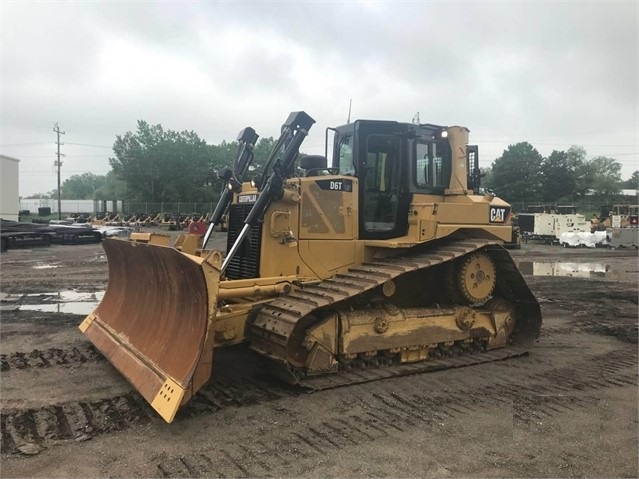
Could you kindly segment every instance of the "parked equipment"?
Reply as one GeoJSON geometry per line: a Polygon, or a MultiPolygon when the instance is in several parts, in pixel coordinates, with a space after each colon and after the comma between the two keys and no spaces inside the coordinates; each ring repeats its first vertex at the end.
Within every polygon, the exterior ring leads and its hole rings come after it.
{"type": "Polygon", "coordinates": [[[569,213],[547,213],[519,213],[517,216],[518,225],[524,240],[539,240],[551,243],[555,243],[559,241],[560,236],[565,233],[591,232],[590,222],[586,221],[584,215],[578,214],[573,212],[569,213]]]}
{"type": "Polygon", "coordinates": [[[31,246],[49,246],[53,243],[60,244],[73,244],[96,243],[101,241],[103,237],[101,233],[91,228],[90,224],[63,224],[73,222],[69,220],[58,221],[51,223],[48,219],[46,224],[42,223],[29,223],[0,220],[0,250],[5,251],[8,249],[31,246]]]}
{"type": "MultiPolygon", "coordinates": [[[[79,327],[167,422],[212,377],[213,348],[248,342],[274,374],[288,382],[318,389],[490,360],[523,354],[538,335],[542,324],[539,305],[502,244],[511,240],[510,205],[491,194],[478,195],[468,188],[468,151],[478,152],[468,145],[468,130],[463,127],[362,120],[327,130],[333,137],[331,167],[324,156],[305,156],[295,168],[300,146],[315,121],[304,112],[292,112],[282,127],[282,134],[266,161],[263,175],[248,182],[232,185],[233,194],[228,209],[228,255],[205,249],[200,235],[189,235],[175,247],[168,246],[168,237],[150,234],[131,234],[131,240],[104,240],[109,266],[109,285],[102,301],[79,327]],[[465,353],[466,358],[442,359],[465,353]]],[[[237,158],[246,158],[247,144],[240,143],[237,158]]]]}
{"type": "Polygon", "coordinates": [[[613,249],[622,248],[639,248],[639,229],[630,227],[622,228],[615,227],[607,229],[607,235],[609,239],[609,244],[613,249]]]}
{"type": "Polygon", "coordinates": [[[626,204],[622,205],[610,205],[602,206],[600,216],[594,216],[591,221],[591,227],[592,231],[604,231],[610,228],[635,228],[639,226],[639,205],[633,205],[626,204]]]}

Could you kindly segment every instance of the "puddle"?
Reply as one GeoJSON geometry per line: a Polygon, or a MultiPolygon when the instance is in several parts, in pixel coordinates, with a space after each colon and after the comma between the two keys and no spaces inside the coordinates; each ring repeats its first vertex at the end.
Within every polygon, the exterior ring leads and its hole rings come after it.
{"type": "Polygon", "coordinates": [[[42,304],[38,305],[21,305],[16,309],[24,311],[33,311],[57,313],[63,313],[83,315],[87,315],[97,308],[99,301],[95,303],[83,302],[76,302],[58,303],[46,305],[42,304]]]}
{"type": "Polygon", "coordinates": [[[1,310],[15,310],[63,313],[83,315],[91,313],[98,305],[104,295],[104,291],[90,293],[71,290],[67,290],[56,293],[28,294],[18,295],[2,295],[1,300],[1,310]]]}
{"type": "Polygon", "coordinates": [[[52,264],[40,263],[35,264],[37,265],[32,266],[32,269],[47,269],[58,268],[62,266],[59,264],[52,264]]]}
{"type": "Polygon", "coordinates": [[[636,281],[639,273],[635,265],[630,269],[625,265],[613,266],[609,264],[598,262],[542,262],[525,261],[517,263],[517,266],[523,276],[557,276],[624,281],[636,281]]]}

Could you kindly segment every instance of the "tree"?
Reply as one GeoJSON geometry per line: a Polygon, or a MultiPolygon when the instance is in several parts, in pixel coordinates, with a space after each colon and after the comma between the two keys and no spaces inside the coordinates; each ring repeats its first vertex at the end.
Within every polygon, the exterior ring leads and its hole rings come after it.
{"type": "Polygon", "coordinates": [[[577,165],[576,168],[576,177],[575,194],[582,197],[588,194],[591,190],[592,174],[591,169],[586,160],[587,153],[584,147],[573,145],[568,149],[567,154],[570,161],[577,165]]]}
{"type": "Polygon", "coordinates": [[[539,201],[541,185],[541,166],[543,159],[540,153],[529,142],[520,142],[507,148],[500,157],[493,162],[492,169],[492,185],[496,194],[510,202],[521,201],[539,201]]]}
{"type": "Polygon", "coordinates": [[[127,186],[125,182],[119,179],[113,171],[110,171],[105,178],[105,183],[94,192],[94,199],[101,200],[113,200],[126,198],[126,194],[127,186]]]}
{"type": "Polygon", "coordinates": [[[223,184],[223,180],[219,178],[219,175],[223,169],[227,168],[232,169],[232,167],[237,150],[237,142],[235,141],[230,143],[223,141],[218,145],[211,145],[211,156],[209,164],[209,170],[211,173],[210,182],[213,193],[212,197],[214,201],[218,200],[223,184]]]}
{"type": "Polygon", "coordinates": [[[492,167],[480,167],[481,183],[481,188],[488,189],[494,189],[492,167]]]}
{"type": "Polygon", "coordinates": [[[621,186],[625,189],[634,189],[639,190],[639,170],[635,170],[630,177],[630,178],[623,182],[621,186]]]}
{"type": "Polygon", "coordinates": [[[94,195],[96,191],[105,184],[107,178],[103,175],[96,175],[88,172],[78,175],[74,175],[65,180],[64,181],[61,186],[61,199],[94,199],[94,195]]]}
{"type": "Polygon", "coordinates": [[[273,137],[268,137],[266,138],[260,138],[258,141],[254,150],[255,159],[253,164],[254,168],[249,177],[261,177],[262,174],[266,165],[266,162],[271,151],[275,145],[276,141],[273,137]]]}
{"type": "Polygon", "coordinates": [[[608,196],[608,197],[616,195],[620,193],[621,173],[621,164],[612,158],[603,156],[598,156],[586,162],[584,166],[584,181],[590,184],[590,192],[596,195],[608,196]]]}
{"type": "Polygon", "coordinates": [[[49,192],[45,193],[41,193],[29,194],[31,195],[25,197],[25,199],[48,199],[57,198],[57,190],[52,190],[49,192]]]}
{"type": "Polygon", "coordinates": [[[541,186],[542,200],[550,202],[556,202],[562,199],[574,197],[577,189],[578,173],[583,161],[581,151],[574,149],[567,152],[554,150],[549,157],[543,160],[541,167],[542,182],[541,186]]]}
{"type": "MultiPolygon", "coordinates": [[[[124,136],[117,135],[113,148],[116,157],[109,159],[114,177],[110,181],[110,186],[99,190],[100,200],[104,195],[114,195],[121,186],[114,181],[119,180],[126,186],[126,195],[116,194],[116,198],[123,198],[131,202],[168,203],[184,202],[207,203],[216,201],[223,185],[218,175],[225,168],[232,168],[238,145],[236,141],[230,142],[223,141],[218,145],[208,145],[193,132],[176,132],[169,130],[165,131],[161,125],[151,125],[139,120],[136,132],[127,132],[124,136]]],[[[259,139],[254,149],[254,160],[250,171],[246,172],[244,180],[259,177],[264,167],[269,154],[275,144],[275,140],[270,137],[259,139]]]]}
{"type": "Polygon", "coordinates": [[[127,200],[137,202],[209,202],[213,200],[211,161],[213,150],[194,132],[190,131],[177,132],[163,129],[160,124],[152,126],[144,121],[139,121],[136,133],[128,132],[123,136],[117,135],[113,148],[116,157],[109,159],[114,174],[127,184],[127,200]]]}
{"type": "MultiPolygon", "coordinates": [[[[211,181],[215,194],[215,200],[219,197],[219,192],[223,186],[222,180],[218,178],[219,173],[225,168],[232,169],[237,151],[238,144],[236,141],[229,143],[224,141],[218,145],[211,146],[212,154],[210,167],[214,175],[211,181]]],[[[254,148],[254,158],[252,164],[246,172],[241,180],[247,181],[253,178],[259,178],[262,172],[269,154],[275,144],[275,140],[271,137],[266,138],[260,138],[254,148]]]]}

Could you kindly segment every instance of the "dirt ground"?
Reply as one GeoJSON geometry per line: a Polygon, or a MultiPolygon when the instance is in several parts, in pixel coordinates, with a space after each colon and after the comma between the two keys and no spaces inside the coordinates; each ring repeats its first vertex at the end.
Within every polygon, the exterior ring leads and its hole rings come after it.
{"type": "Polygon", "coordinates": [[[1,477],[595,477],[638,477],[637,319],[638,261],[637,250],[569,249],[541,244],[526,244],[510,253],[541,305],[544,321],[540,338],[528,356],[462,368],[383,380],[310,394],[281,384],[264,373],[257,359],[243,346],[216,352],[214,378],[179,414],[172,424],[165,423],[76,328],[99,301],[107,283],[107,262],[100,244],[10,250],[0,256],[0,353],[1,477]]]}

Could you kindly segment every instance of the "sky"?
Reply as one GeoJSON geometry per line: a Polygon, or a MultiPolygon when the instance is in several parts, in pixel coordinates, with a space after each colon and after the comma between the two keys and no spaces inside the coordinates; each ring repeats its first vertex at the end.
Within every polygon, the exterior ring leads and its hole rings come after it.
{"type": "Polygon", "coordinates": [[[639,167],[638,41],[639,11],[638,1],[409,1],[219,1],[111,1],[1,1],[0,6],[0,153],[20,160],[19,194],[23,197],[56,189],[56,122],[63,132],[61,179],[88,172],[104,176],[110,169],[108,159],[116,136],[135,131],[138,119],[176,131],[194,131],[210,145],[234,140],[242,128],[252,126],[261,137],[279,137],[280,127],[291,111],[304,110],[317,121],[300,150],[309,154],[323,154],[325,129],[346,123],[351,105],[351,118],[411,122],[418,113],[421,123],[467,126],[471,144],[479,144],[480,166],[489,166],[509,145],[528,140],[544,156],[577,144],[585,148],[589,158],[608,155],[621,163],[624,181],[639,167]]]}

